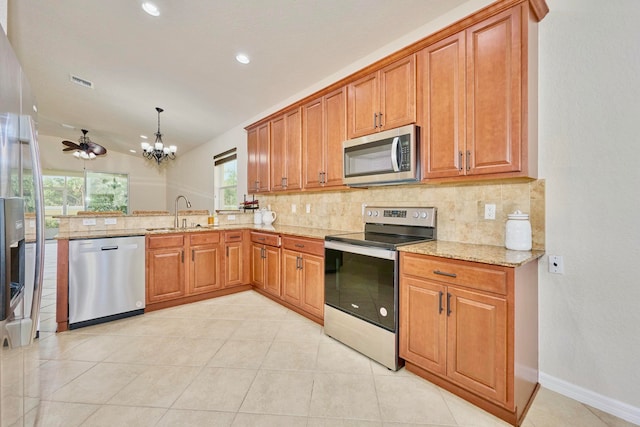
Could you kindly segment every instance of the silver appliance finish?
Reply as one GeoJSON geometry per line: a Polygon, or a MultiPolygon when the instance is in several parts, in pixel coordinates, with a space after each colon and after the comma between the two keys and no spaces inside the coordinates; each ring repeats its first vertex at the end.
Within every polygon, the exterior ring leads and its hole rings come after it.
{"type": "Polygon", "coordinates": [[[366,207],[364,212],[365,232],[328,236],[325,240],[325,303],[324,333],[349,346],[394,371],[403,364],[398,354],[399,258],[397,250],[398,246],[436,239],[436,208],[410,207],[373,207],[366,207]],[[378,310],[393,307],[393,313],[384,313],[384,317],[392,314],[393,322],[387,321],[383,324],[373,316],[372,306],[378,310]],[[371,271],[383,267],[384,276],[394,283],[377,282],[370,277],[371,271]],[[362,268],[349,267],[347,263],[355,257],[359,257],[362,268]],[[380,285],[386,285],[393,290],[385,293],[380,285]],[[343,278],[339,276],[338,269],[346,268],[343,278]],[[371,301],[364,295],[373,295],[371,301]]]}
{"type": "Polygon", "coordinates": [[[346,186],[369,186],[395,184],[406,182],[414,182],[420,179],[417,147],[418,133],[418,127],[414,125],[408,125],[392,129],[348,140],[343,142],[343,181],[346,186]]]}
{"type": "Polygon", "coordinates": [[[142,236],[97,239],[75,240],[69,242],[69,318],[70,328],[75,328],[130,315],[141,314],[145,306],[145,240],[142,236]]]}

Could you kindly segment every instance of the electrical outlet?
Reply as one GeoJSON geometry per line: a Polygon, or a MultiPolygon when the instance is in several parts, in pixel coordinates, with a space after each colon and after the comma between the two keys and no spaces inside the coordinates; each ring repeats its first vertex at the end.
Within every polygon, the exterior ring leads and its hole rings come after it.
{"type": "Polygon", "coordinates": [[[87,218],[83,219],[83,225],[87,226],[91,226],[96,225],[96,219],[94,218],[87,218]]]}
{"type": "Polygon", "coordinates": [[[117,224],[117,219],[115,218],[105,218],[104,220],[104,224],[107,225],[113,225],[117,224]]]}
{"type": "Polygon", "coordinates": [[[235,221],[236,217],[235,215],[231,214],[232,215],[227,215],[227,220],[230,221],[235,221]]]}
{"type": "Polygon", "coordinates": [[[495,220],[496,218],[496,205],[494,204],[485,204],[485,211],[484,218],[490,220],[495,220]]]}
{"type": "Polygon", "coordinates": [[[550,273],[557,274],[564,274],[564,268],[563,257],[561,256],[553,255],[549,255],[548,258],[548,268],[550,273]]]}
{"type": "Polygon", "coordinates": [[[291,213],[296,213],[296,204],[291,204],[291,213]]]}
{"type": "Polygon", "coordinates": [[[311,204],[307,203],[306,206],[306,212],[308,215],[311,211],[311,204]]]}

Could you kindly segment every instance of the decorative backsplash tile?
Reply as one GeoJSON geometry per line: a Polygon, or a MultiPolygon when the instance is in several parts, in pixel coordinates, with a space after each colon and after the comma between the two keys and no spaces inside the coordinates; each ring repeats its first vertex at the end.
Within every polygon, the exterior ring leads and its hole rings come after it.
{"type": "Polygon", "coordinates": [[[505,226],[508,214],[518,209],[525,213],[529,213],[532,227],[533,249],[544,249],[545,207],[545,183],[543,179],[525,182],[478,183],[472,184],[405,185],[304,193],[268,195],[257,195],[261,207],[269,207],[278,214],[277,224],[350,231],[363,229],[362,217],[363,205],[400,206],[433,206],[438,208],[438,239],[441,240],[502,246],[504,241],[505,226]],[[484,220],[484,207],[486,203],[496,204],[496,220],[484,220]],[[296,212],[291,212],[294,204],[296,212]]]}

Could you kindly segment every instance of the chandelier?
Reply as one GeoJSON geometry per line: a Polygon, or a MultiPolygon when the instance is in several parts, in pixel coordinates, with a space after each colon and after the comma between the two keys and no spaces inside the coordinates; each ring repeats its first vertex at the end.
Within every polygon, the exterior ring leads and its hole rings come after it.
{"type": "Polygon", "coordinates": [[[175,159],[175,154],[177,150],[177,146],[173,145],[167,147],[163,144],[162,135],[160,131],[160,113],[164,111],[162,108],[156,107],[156,111],[158,112],[158,129],[155,134],[156,138],[154,144],[150,144],[146,142],[141,142],[141,147],[143,151],[143,156],[148,159],[153,159],[159,164],[166,159],[175,159]]]}

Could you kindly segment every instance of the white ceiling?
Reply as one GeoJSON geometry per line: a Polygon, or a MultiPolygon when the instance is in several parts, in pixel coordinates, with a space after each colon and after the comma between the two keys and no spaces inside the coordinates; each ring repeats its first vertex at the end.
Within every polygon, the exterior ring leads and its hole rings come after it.
{"type": "Polygon", "coordinates": [[[8,0],[8,35],[36,94],[39,108],[39,133],[75,140],[81,136],[80,128],[88,128],[91,139],[111,150],[126,153],[140,146],[140,134],[146,134],[152,142],[157,126],[156,107],[162,107],[161,126],[164,143],[178,145],[178,154],[208,141],[365,56],[465,2],[458,0],[155,0],[162,13],[157,19],[148,15],[140,8],[141,0],[8,0]],[[93,82],[94,90],[70,82],[71,73],[93,82]],[[250,65],[242,65],[234,60],[239,51],[251,56],[250,65]],[[61,127],[62,123],[76,127],[72,130],[61,127]]]}

